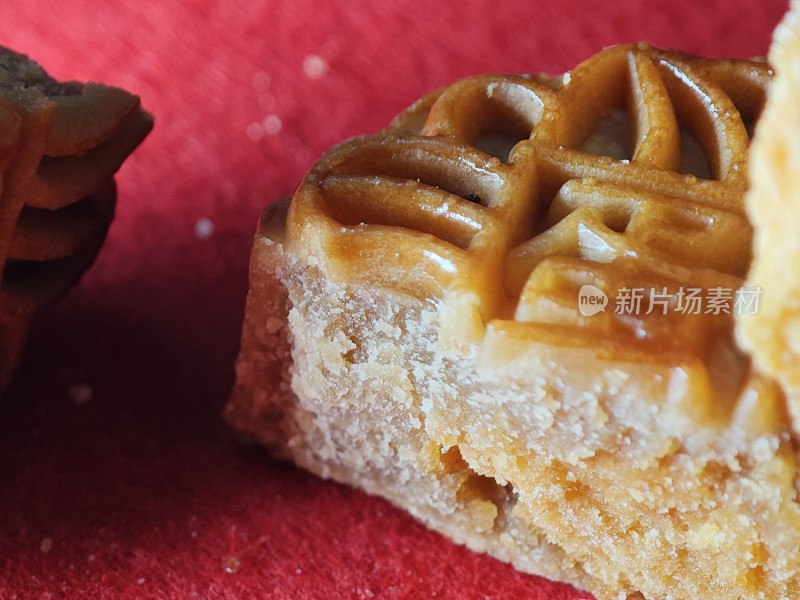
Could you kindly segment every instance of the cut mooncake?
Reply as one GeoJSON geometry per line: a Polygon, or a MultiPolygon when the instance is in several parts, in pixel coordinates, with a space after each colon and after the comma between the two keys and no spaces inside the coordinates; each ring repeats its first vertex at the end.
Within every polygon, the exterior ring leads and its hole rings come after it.
{"type": "Polygon", "coordinates": [[[469,78],[423,98],[376,135],[349,140],[327,152],[305,177],[291,200],[266,207],[254,244],[237,382],[224,416],[237,431],[308,470],[382,496],[454,540],[514,564],[519,569],[575,584],[606,600],[640,593],[646,598],[800,598],[800,510],[796,498],[797,466],[785,396],[777,383],[759,373],[735,342],[735,316],[758,311],[761,289],[742,286],[750,265],[752,232],[745,209],[750,134],[763,106],[772,71],[765,62],[700,58],[641,45],[607,48],[562,77],[495,75],[469,78]]]}

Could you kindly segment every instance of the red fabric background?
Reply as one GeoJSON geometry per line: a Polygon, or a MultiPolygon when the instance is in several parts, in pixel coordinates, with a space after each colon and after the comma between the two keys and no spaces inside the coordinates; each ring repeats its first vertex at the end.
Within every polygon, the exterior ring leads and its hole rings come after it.
{"type": "Polygon", "coordinates": [[[15,383],[0,404],[0,598],[510,598],[575,600],[591,597],[564,585],[517,573],[508,566],[449,543],[382,501],[309,475],[236,443],[218,416],[231,387],[245,292],[249,243],[262,205],[289,192],[323,149],[345,137],[378,129],[419,95],[455,79],[480,72],[562,71],[609,43],[640,40],[710,55],[746,56],[766,53],[771,31],[785,9],[785,0],[553,1],[462,0],[459,4],[425,0],[341,2],[232,0],[167,2],[160,0],[4,0],[0,6],[0,43],[32,55],[57,77],[103,80],[136,91],[156,117],[156,130],[121,171],[119,213],[99,261],[65,302],[41,315],[32,330],[27,356],[15,383]],[[69,392],[82,383],[92,387],[89,403],[73,402],[69,392]],[[209,238],[196,235],[195,224],[205,217],[215,226],[209,238]]]}

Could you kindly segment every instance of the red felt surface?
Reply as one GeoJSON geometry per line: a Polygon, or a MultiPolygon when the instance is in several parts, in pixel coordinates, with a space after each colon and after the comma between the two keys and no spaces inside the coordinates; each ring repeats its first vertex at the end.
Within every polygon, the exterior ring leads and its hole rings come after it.
{"type": "Polygon", "coordinates": [[[745,56],[765,53],[772,29],[785,9],[785,0],[553,1],[411,0],[344,2],[226,0],[167,2],[160,0],[6,0],[0,4],[0,43],[31,54],[57,77],[101,80],[134,90],[156,116],[156,130],[121,171],[119,213],[99,261],[65,302],[41,315],[32,330],[27,355],[15,383],[0,404],[0,598],[510,598],[575,600],[591,597],[567,586],[516,573],[511,567],[449,543],[385,502],[311,476],[236,443],[218,416],[231,386],[245,292],[249,244],[260,209],[267,201],[287,194],[322,150],[345,137],[375,130],[422,93],[461,77],[481,72],[562,71],[609,43],[638,40],[713,55],[745,56]],[[71,398],[76,385],[90,385],[91,399],[82,405],[71,398]],[[197,236],[195,224],[203,218],[214,224],[210,237],[197,236]]]}

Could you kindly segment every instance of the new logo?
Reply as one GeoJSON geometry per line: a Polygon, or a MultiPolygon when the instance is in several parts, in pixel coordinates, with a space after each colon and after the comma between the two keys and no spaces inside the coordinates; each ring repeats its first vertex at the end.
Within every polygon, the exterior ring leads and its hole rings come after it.
{"type": "Polygon", "coordinates": [[[605,311],[609,301],[608,296],[600,289],[592,285],[587,284],[580,287],[578,298],[578,307],[581,314],[586,317],[590,317],[599,313],[605,311]]]}

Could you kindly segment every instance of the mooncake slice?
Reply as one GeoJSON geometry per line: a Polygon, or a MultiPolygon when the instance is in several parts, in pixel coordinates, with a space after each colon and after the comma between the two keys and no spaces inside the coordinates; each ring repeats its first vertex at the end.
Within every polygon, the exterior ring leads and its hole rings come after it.
{"type": "Polygon", "coordinates": [[[796,500],[797,466],[785,397],[779,385],[759,372],[735,343],[735,318],[759,309],[759,290],[743,285],[751,262],[752,229],[745,210],[750,135],[761,111],[772,72],[765,62],[700,58],[640,45],[607,48],[560,78],[500,75],[471,77],[424,98],[376,135],[349,140],[327,152],[306,176],[289,202],[268,205],[255,238],[237,383],[224,415],[236,430],[304,468],[389,499],[434,529],[476,550],[488,552],[522,570],[570,582],[606,600],[640,593],[647,599],[800,598],[800,509],[796,500]]]}

